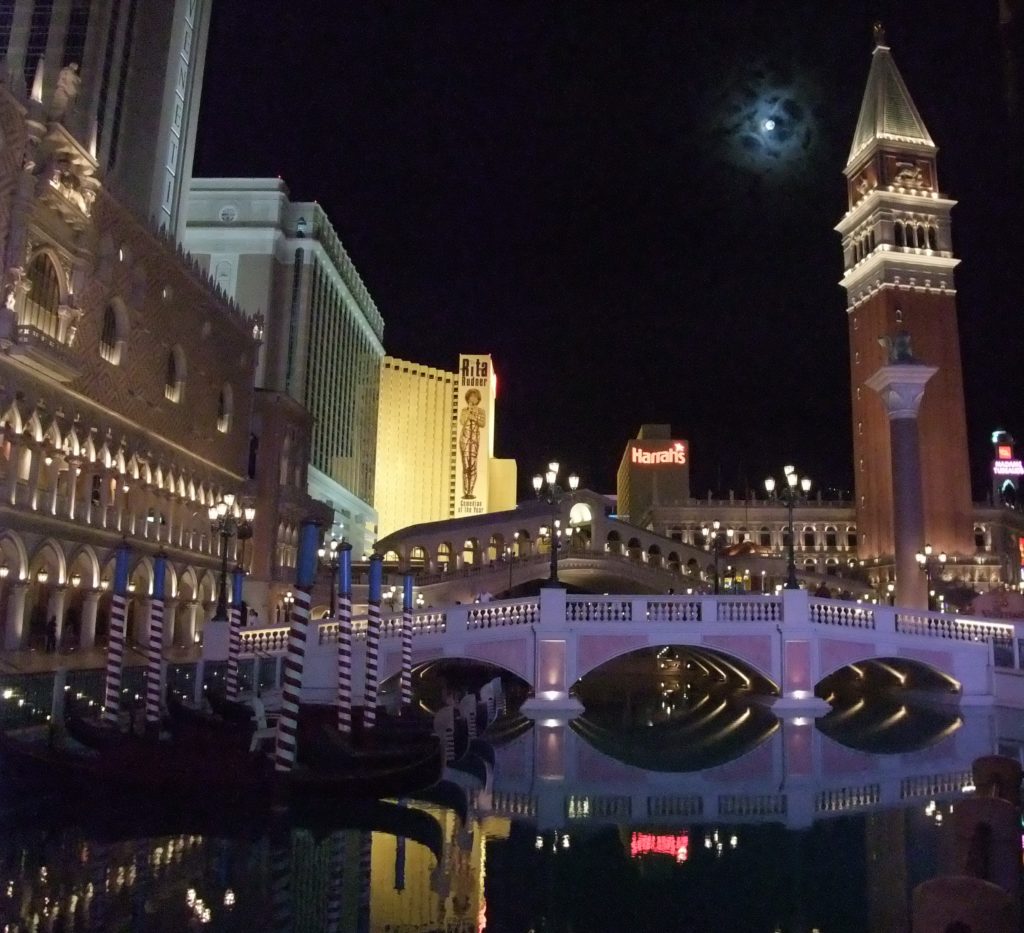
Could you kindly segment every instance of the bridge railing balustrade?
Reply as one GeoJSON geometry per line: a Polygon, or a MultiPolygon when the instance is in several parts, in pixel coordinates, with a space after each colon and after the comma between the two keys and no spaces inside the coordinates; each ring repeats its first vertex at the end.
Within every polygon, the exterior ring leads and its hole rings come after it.
{"type": "Polygon", "coordinates": [[[992,645],[994,664],[999,667],[1014,668],[1014,647],[1015,635],[1014,626],[1009,624],[957,618],[944,613],[906,612],[897,611],[895,615],[896,631],[901,633],[961,641],[983,642],[992,645]]]}
{"type": "Polygon", "coordinates": [[[809,614],[811,623],[873,630],[876,626],[875,613],[872,608],[835,600],[809,600],[809,614]]]}
{"type": "Polygon", "coordinates": [[[273,654],[284,653],[287,647],[289,629],[286,625],[280,627],[243,629],[241,633],[241,655],[246,656],[261,654],[273,654]]]}
{"type": "Polygon", "coordinates": [[[466,609],[466,630],[475,630],[535,623],[539,621],[539,603],[535,601],[504,601],[472,605],[466,609]]]}

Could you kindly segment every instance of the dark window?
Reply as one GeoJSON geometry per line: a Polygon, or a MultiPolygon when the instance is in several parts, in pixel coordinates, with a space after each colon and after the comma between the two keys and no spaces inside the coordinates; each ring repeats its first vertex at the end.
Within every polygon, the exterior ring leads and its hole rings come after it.
{"type": "Polygon", "coordinates": [[[24,67],[24,74],[26,85],[31,88],[39,60],[45,56],[50,24],[53,13],[53,0],[36,0],[31,16],[29,26],[29,32],[24,67]]]}
{"type": "Polygon", "coordinates": [[[9,45],[14,13],[15,0],[0,0],[0,55],[6,55],[9,45]]]}
{"type": "Polygon", "coordinates": [[[847,544],[848,548],[857,548],[857,534],[855,529],[849,529],[847,533],[847,544]]]}
{"type": "Polygon", "coordinates": [[[769,547],[771,544],[771,535],[770,530],[766,527],[762,527],[759,532],[759,545],[762,547],[769,547]]]}
{"type": "Polygon", "coordinates": [[[91,0],[72,0],[67,29],[62,65],[66,66],[72,63],[82,63],[88,26],[91,0]]]}
{"type": "Polygon", "coordinates": [[[109,305],[105,309],[100,341],[100,354],[103,359],[115,365],[120,364],[120,352],[117,313],[113,306],[109,305]]]}
{"type": "Polygon", "coordinates": [[[106,140],[104,132],[107,109],[107,99],[109,92],[120,16],[121,0],[113,0],[104,55],[101,77],[100,91],[97,106],[97,128],[100,144],[106,140]]]}
{"type": "Polygon", "coordinates": [[[108,165],[112,168],[116,163],[119,141],[118,137],[124,102],[133,37],[137,0],[130,0],[124,36],[113,120],[111,132],[111,145],[108,165]]]}
{"type": "Polygon", "coordinates": [[[928,240],[928,247],[933,250],[938,250],[937,241],[937,232],[935,226],[930,226],[927,228],[928,240]]]}
{"type": "Polygon", "coordinates": [[[835,528],[827,528],[825,534],[825,544],[828,549],[833,549],[837,548],[837,534],[835,528]]]}
{"type": "Polygon", "coordinates": [[[803,544],[805,548],[812,549],[815,547],[816,541],[816,537],[814,531],[810,530],[805,530],[803,534],[803,544]]]}
{"type": "Polygon", "coordinates": [[[905,247],[905,229],[903,223],[897,222],[894,228],[894,233],[895,245],[898,247],[905,247]]]}

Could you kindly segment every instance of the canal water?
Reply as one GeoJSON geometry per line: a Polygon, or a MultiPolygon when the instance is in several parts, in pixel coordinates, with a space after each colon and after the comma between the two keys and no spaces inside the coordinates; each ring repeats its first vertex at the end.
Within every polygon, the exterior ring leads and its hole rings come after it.
{"type": "Polygon", "coordinates": [[[924,709],[894,701],[852,701],[822,719],[778,718],[761,706],[708,692],[666,695],[656,690],[627,704],[597,703],[579,720],[507,721],[488,785],[455,774],[466,787],[470,813],[464,826],[452,811],[427,807],[437,827],[432,852],[417,829],[405,837],[353,828],[333,831],[255,810],[253,819],[206,827],[190,813],[160,812],[160,801],[131,801],[83,809],[75,799],[13,797],[0,788],[0,931],[341,931],[497,933],[616,931],[715,931],[856,933],[909,930],[908,903],[913,886],[941,872],[947,854],[950,814],[970,786],[971,760],[997,750],[1018,756],[1018,744],[1000,710],[924,709]]]}

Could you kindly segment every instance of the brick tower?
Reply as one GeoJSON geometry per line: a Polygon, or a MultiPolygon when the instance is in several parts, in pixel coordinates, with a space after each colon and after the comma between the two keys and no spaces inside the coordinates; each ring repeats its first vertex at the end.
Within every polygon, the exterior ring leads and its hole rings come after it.
{"type": "Polygon", "coordinates": [[[842,237],[850,351],[855,490],[859,556],[889,564],[894,554],[893,496],[889,428],[885,407],[879,396],[863,383],[887,362],[887,351],[879,339],[903,332],[910,334],[913,357],[938,370],[926,388],[918,417],[924,517],[924,542],[951,555],[970,555],[974,551],[971,496],[955,290],[950,213],[956,202],[942,196],[938,187],[935,146],[897,68],[880,26],[875,28],[876,45],[845,174],[847,178],[849,209],[836,228],[842,237]]]}

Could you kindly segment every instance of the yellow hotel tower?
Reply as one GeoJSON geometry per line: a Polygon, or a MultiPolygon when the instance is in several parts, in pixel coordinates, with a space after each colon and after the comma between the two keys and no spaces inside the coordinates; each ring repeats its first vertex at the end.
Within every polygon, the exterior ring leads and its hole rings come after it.
{"type": "Polygon", "coordinates": [[[514,508],[516,501],[516,461],[494,458],[496,378],[490,354],[461,354],[455,373],[391,357],[383,358],[380,379],[374,505],[379,515],[378,538],[411,525],[514,508]]]}

